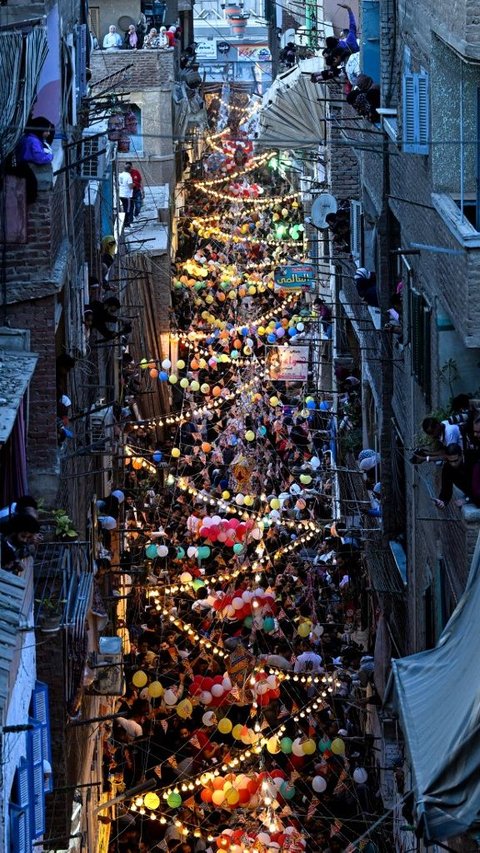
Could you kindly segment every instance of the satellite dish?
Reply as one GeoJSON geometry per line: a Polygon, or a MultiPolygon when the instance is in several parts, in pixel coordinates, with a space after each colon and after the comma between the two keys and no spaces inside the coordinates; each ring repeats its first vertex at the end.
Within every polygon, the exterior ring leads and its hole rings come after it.
{"type": "Polygon", "coordinates": [[[331,213],[336,213],[338,207],[336,199],[334,196],[328,193],[321,193],[315,200],[312,205],[311,212],[311,221],[317,228],[324,229],[328,227],[328,223],[326,221],[326,216],[331,213]]]}

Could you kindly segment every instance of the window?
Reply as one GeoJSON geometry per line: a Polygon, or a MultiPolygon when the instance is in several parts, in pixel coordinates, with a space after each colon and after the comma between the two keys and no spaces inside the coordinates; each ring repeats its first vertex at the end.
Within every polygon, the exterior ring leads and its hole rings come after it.
{"type": "Polygon", "coordinates": [[[429,109],[429,79],[427,73],[404,73],[403,78],[403,152],[424,155],[429,154],[430,132],[429,109]]]}
{"type": "Polygon", "coordinates": [[[363,252],[363,234],[362,211],[362,205],[360,201],[352,200],[350,202],[350,248],[353,259],[359,263],[363,252]]]}
{"type": "Polygon", "coordinates": [[[409,294],[409,318],[412,371],[424,393],[428,406],[431,401],[431,309],[422,294],[412,288],[409,294]]]}
{"type": "Polygon", "coordinates": [[[45,804],[44,781],[43,751],[42,734],[42,725],[37,721],[29,717],[29,723],[32,727],[28,733],[28,746],[27,753],[29,766],[31,794],[30,798],[31,810],[31,837],[38,838],[45,832],[45,804]]]}

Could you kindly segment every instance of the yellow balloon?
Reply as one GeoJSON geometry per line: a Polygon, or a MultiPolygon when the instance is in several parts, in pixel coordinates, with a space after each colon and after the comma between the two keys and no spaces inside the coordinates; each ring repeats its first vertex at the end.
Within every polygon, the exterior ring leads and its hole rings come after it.
{"type": "Polygon", "coordinates": [[[316,750],[316,744],[314,740],[312,739],[307,739],[302,745],[303,751],[305,755],[313,755],[316,750]]]}
{"type": "Polygon", "coordinates": [[[193,709],[192,703],[188,699],[184,699],[179,702],[176,708],[177,715],[182,719],[186,719],[191,716],[193,709]]]}
{"type": "Polygon", "coordinates": [[[228,805],[233,806],[239,802],[240,796],[237,790],[232,787],[227,791],[225,799],[228,805]]]}
{"type": "Polygon", "coordinates": [[[345,755],[345,745],[344,741],[340,738],[335,738],[332,742],[330,748],[333,753],[337,755],[345,755]]]}
{"type": "Polygon", "coordinates": [[[168,381],[172,384],[176,384],[178,380],[178,378],[175,374],[171,374],[168,379],[168,381]]]}
{"type": "Polygon", "coordinates": [[[311,623],[307,622],[301,622],[297,628],[297,632],[300,637],[305,638],[310,634],[311,628],[311,623]]]}
{"type": "Polygon", "coordinates": [[[212,795],[212,801],[215,805],[219,805],[218,806],[222,804],[225,798],[225,794],[223,790],[215,790],[212,795]]]}
{"type": "Polygon", "coordinates": [[[242,739],[242,736],[244,732],[244,728],[242,724],[237,724],[233,727],[232,731],[232,735],[234,739],[238,740],[242,739]]]}
{"type": "Polygon", "coordinates": [[[179,458],[181,454],[181,452],[179,448],[174,447],[173,449],[172,447],[171,456],[174,458],[179,458]]]}
{"type": "Polygon", "coordinates": [[[132,681],[135,687],[142,688],[147,684],[148,678],[145,672],[140,670],[135,672],[132,678],[132,681]]]}
{"type": "Polygon", "coordinates": [[[278,406],[279,402],[279,398],[275,396],[271,396],[273,397],[270,397],[270,404],[274,407],[278,406]]]}
{"type": "Polygon", "coordinates": [[[151,698],[158,698],[162,696],[164,692],[164,689],[162,685],[159,681],[153,681],[148,687],[148,692],[151,698]]]}
{"type": "Polygon", "coordinates": [[[232,731],[233,725],[231,721],[227,718],[222,718],[219,722],[217,727],[220,733],[224,734],[228,734],[232,731]]]}
{"type": "Polygon", "coordinates": [[[253,505],[254,501],[254,500],[253,496],[249,495],[246,495],[244,499],[244,504],[249,507],[253,505]]]}
{"type": "Polygon", "coordinates": [[[267,749],[269,753],[274,754],[280,753],[281,749],[278,737],[274,736],[268,739],[267,744],[267,749]]]}
{"type": "Polygon", "coordinates": [[[157,808],[160,804],[160,800],[158,796],[155,792],[147,792],[144,796],[143,800],[146,807],[153,810],[157,808]]]}
{"type": "Polygon", "coordinates": [[[180,387],[184,388],[184,389],[188,387],[189,383],[189,380],[185,377],[183,377],[180,381],[180,387]]]}
{"type": "Polygon", "coordinates": [[[273,509],[278,510],[280,507],[280,500],[277,498],[272,498],[270,502],[270,507],[273,509]]]}
{"type": "Polygon", "coordinates": [[[231,496],[230,492],[226,490],[222,492],[222,499],[224,500],[228,500],[231,496]]]}
{"type": "Polygon", "coordinates": [[[181,370],[185,368],[185,361],[181,359],[178,359],[176,367],[180,370],[181,370]]]}

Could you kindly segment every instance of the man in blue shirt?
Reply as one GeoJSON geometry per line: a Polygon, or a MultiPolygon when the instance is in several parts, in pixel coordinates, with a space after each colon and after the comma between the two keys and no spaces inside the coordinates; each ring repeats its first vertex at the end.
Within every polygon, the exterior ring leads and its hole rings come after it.
{"type": "Polygon", "coordinates": [[[346,4],[338,4],[338,6],[347,10],[349,19],[349,26],[347,34],[344,38],[338,39],[335,37],[326,37],[326,52],[330,52],[338,47],[348,49],[351,53],[355,53],[359,51],[359,45],[357,39],[357,27],[355,17],[351,8],[351,7],[346,4]]]}

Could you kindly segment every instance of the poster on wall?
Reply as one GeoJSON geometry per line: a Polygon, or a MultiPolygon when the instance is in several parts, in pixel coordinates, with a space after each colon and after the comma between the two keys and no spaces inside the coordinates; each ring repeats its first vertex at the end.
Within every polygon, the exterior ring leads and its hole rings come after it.
{"type": "Polygon", "coordinates": [[[267,364],[269,372],[270,381],[302,382],[306,381],[308,377],[309,351],[309,346],[272,346],[269,350],[267,356],[267,364]]]}

